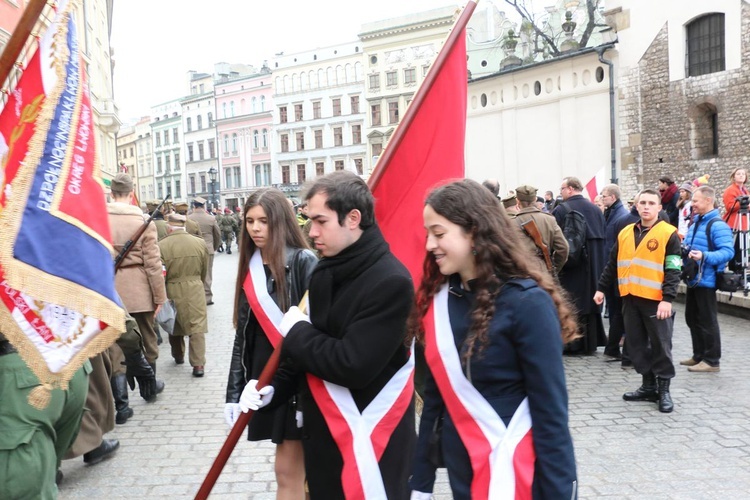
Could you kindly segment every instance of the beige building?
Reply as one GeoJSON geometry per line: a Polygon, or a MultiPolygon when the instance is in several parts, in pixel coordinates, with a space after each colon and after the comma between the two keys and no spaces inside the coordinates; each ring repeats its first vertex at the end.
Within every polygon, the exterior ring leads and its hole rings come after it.
{"type": "Polygon", "coordinates": [[[369,164],[367,175],[371,172],[391,136],[447,37],[458,10],[455,5],[400,17],[364,24],[359,35],[362,44],[367,118],[367,153],[369,164]]]}
{"type": "Polygon", "coordinates": [[[366,171],[366,146],[364,135],[366,111],[363,89],[362,43],[357,41],[295,54],[277,56],[272,63],[274,117],[273,122],[272,182],[291,196],[297,196],[301,186],[305,181],[335,170],[348,170],[364,176],[366,171]]]}

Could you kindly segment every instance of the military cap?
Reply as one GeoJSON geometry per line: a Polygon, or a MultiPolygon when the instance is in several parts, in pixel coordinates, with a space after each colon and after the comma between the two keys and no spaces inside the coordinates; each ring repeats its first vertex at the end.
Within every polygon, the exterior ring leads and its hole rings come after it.
{"type": "Polygon", "coordinates": [[[126,173],[118,173],[112,181],[110,187],[111,191],[119,193],[130,193],[133,189],[133,182],[131,176],[126,173]]]}
{"type": "Polygon", "coordinates": [[[517,202],[516,196],[514,195],[510,195],[502,199],[502,203],[505,208],[508,208],[516,206],[517,202]]]}
{"type": "Polygon", "coordinates": [[[178,227],[184,227],[186,222],[186,216],[175,213],[172,213],[167,216],[167,221],[168,225],[178,227]]]}
{"type": "Polygon", "coordinates": [[[206,204],[207,200],[204,198],[199,196],[199,197],[194,198],[193,203],[194,205],[198,205],[202,206],[206,204]]]}
{"type": "Polygon", "coordinates": [[[184,202],[179,202],[181,203],[175,203],[174,206],[175,211],[183,215],[187,214],[188,208],[188,204],[184,202]]]}
{"type": "Polygon", "coordinates": [[[528,202],[532,202],[536,201],[538,189],[532,186],[528,185],[524,185],[516,188],[516,196],[518,200],[528,202]]]}

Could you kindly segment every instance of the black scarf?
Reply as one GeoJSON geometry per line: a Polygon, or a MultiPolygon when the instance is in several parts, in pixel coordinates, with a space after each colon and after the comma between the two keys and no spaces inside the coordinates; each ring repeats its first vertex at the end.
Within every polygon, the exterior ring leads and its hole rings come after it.
{"type": "Polygon", "coordinates": [[[335,292],[342,283],[353,280],[383,256],[389,252],[389,247],[378,227],[374,225],[364,230],[364,231],[358,240],[333,257],[321,259],[312,274],[309,291],[315,302],[311,306],[311,318],[316,325],[326,325],[329,312],[335,292]]]}

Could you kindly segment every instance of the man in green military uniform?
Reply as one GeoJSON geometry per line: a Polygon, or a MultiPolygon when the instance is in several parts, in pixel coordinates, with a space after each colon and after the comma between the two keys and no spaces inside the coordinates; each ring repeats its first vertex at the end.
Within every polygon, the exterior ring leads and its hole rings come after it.
{"type": "Polygon", "coordinates": [[[240,244],[240,237],[242,225],[243,224],[241,212],[241,208],[238,206],[236,206],[234,212],[232,215],[234,222],[234,226],[235,240],[237,241],[238,249],[240,244]]]}
{"type": "Polygon", "coordinates": [[[157,230],[157,242],[167,236],[167,225],[165,219],[165,214],[171,213],[171,203],[165,201],[160,210],[156,210],[161,202],[157,200],[153,201],[147,203],[148,216],[149,215],[153,214],[153,221],[157,230]]]}
{"type": "Polygon", "coordinates": [[[50,403],[42,411],[33,407],[28,403],[28,396],[33,389],[40,385],[39,381],[16,352],[12,346],[0,332],[0,390],[2,410],[0,415],[0,494],[2,498],[16,499],[21,498],[52,499],[57,497],[56,474],[60,461],[77,436],[80,428],[88,387],[88,375],[91,371],[91,365],[87,360],[68,383],[68,390],[52,389],[50,403]]]}
{"type": "Polygon", "coordinates": [[[541,211],[536,205],[537,193],[537,188],[527,185],[516,188],[516,197],[518,208],[518,212],[508,211],[508,215],[518,223],[524,236],[522,241],[526,249],[530,254],[538,256],[539,269],[550,271],[554,276],[560,271],[567,260],[569,248],[567,241],[561,229],[558,225],[554,217],[541,211]],[[543,247],[546,249],[552,265],[552,269],[548,269],[543,247]],[[540,241],[535,241],[537,234],[540,241]]]}
{"type": "MultiPolygon", "coordinates": [[[[199,224],[191,219],[188,218],[186,221],[185,228],[187,233],[202,238],[201,230],[199,224]]],[[[188,204],[184,202],[180,203],[174,203],[174,211],[180,215],[187,216],[188,208],[188,204]]]]}
{"type": "Polygon", "coordinates": [[[224,208],[224,214],[217,217],[217,219],[221,233],[222,240],[225,246],[227,254],[232,254],[231,247],[234,236],[236,225],[236,223],[229,208],[224,208]]]}
{"type": "Polygon", "coordinates": [[[205,334],[207,330],[207,311],[203,284],[208,270],[208,252],[203,240],[185,232],[185,217],[178,214],[170,214],[167,219],[169,235],[159,243],[162,260],[166,268],[166,284],[168,297],[174,302],[176,317],[173,334],[169,338],[173,357],[178,365],[184,363],[185,349],[185,337],[189,337],[189,359],[195,377],[204,376],[205,356],[205,334]]]}

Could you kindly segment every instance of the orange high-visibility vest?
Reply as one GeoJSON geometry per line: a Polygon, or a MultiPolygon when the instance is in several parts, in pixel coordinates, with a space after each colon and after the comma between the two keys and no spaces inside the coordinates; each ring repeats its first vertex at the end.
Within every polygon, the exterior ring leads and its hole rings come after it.
{"type": "Polygon", "coordinates": [[[627,225],[618,235],[618,248],[617,271],[620,296],[632,295],[638,297],[659,301],[663,299],[662,288],[664,277],[664,267],[667,244],[672,234],[676,231],[675,227],[663,221],[659,221],[651,228],[636,249],[635,243],[634,224],[627,225]]]}

